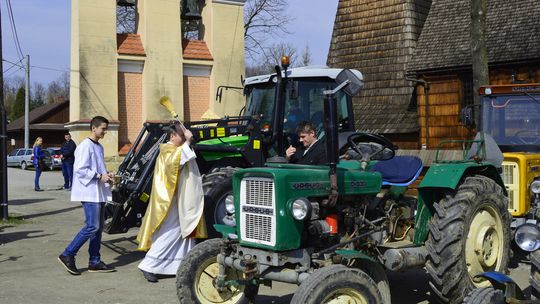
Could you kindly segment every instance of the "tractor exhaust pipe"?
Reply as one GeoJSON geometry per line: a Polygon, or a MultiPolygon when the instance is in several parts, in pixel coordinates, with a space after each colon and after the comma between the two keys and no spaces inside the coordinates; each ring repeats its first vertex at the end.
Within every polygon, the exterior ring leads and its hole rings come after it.
{"type": "Polygon", "coordinates": [[[388,270],[397,271],[401,271],[411,269],[420,268],[424,266],[427,259],[428,253],[427,249],[424,247],[408,247],[410,248],[392,249],[387,250],[384,254],[385,266],[388,270]]]}
{"type": "Polygon", "coordinates": [[[337,165],[339,161],[337,119],[337,104],[335,95],[331,90],[329,95],[325,91],[324,106],[324,111],[325,115],[324,121],[326,137],[326,152],[329,168],[330,190],[328,201],[322,203],[325,205],[333,207],[336,203],[338,198],[337,175],[337,165]]]}

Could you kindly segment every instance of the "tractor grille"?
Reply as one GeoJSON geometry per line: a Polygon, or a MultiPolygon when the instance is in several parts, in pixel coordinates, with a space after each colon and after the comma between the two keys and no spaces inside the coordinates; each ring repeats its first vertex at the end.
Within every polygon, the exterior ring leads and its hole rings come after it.
{"type": "Polygon", "coordinates": [[[275,245],[275,227],[276,223],[275,210],[275,199],[274,184],[273,180],[269,178],[250,177],[243,179],[241,183],[240,212],[240,227],[241,239],[244,241],[272,246],[275,245]]]}
{"type": "Polygon", "coordinates": [[[501,176],[505,185],[508,195],[509,202],[508,206],[509,212],[514,213],[518,211],[519,207],[519,165],[515,162],[503,161],[502,166],[502,172],[501,176]]]}

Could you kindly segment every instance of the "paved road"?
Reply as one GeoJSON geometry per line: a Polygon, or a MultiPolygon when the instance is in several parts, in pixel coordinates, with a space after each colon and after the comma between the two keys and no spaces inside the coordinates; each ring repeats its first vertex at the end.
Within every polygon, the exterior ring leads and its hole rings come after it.
{"type": "MultiPolygon", "coordinates": [[[[127,234],[104,235],[103,239],[102,254],[103,260],[117,268],[119,272],[107,274],[88,273],[86,269],[88,256],[85,245],[78,256],[77,265],[83,272],[81,276],[76,277],[68,275],[56,259],[58,255],[83,225],[82,209],[78,203],[69,202],[69,191],[57,190],[63,182],[60,171],[43,172],[41,187],[47,191],[33,192],[33,180],[34,172],[11,168],[8,170],[9,180],[9,211],[24,216],[27,223],[19,225],[0,225],[0,303],[177,303],[175,284],[175,278],[163,279],[154,285],[145,281],[136,266],[144,255],[136,251],[135,236],[138,229],[132,229],[127,234]]],[[[422,269],[412,272],[389,274],[393,303],[428,303],[429,297],[428,278],[422,269]]],[[[287,284],[275,283],[272,289],[262,286],[256,303],[289,303],[296,286],[287,284]]],[[[521,286],[527,286],[528,265],[524,264],[512,265],[512,274],[521,286]]]]}

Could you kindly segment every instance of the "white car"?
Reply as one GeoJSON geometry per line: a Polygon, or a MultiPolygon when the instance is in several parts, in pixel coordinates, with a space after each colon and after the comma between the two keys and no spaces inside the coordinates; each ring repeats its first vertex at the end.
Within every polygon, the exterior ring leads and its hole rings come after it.
{"type": "MultiPolygon", "coordinates": [[[[20,166],[21,169],[25,170],[29,168],[29,167],[33,167],[33,153],[32,149],[27,149],[22,148],[11,151],[7,157],[7,166],[15,167],[20,166]]],[[[52,158],[49,151],[43,148],[44,156],[44,162],[48,169],[52,170],[53,164],[52,158]]]]}

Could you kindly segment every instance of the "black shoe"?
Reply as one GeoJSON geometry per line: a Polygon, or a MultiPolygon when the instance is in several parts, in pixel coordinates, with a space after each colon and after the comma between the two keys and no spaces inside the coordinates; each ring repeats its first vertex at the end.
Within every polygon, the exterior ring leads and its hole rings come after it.
{"type": "Polygon", "coordinates": [[[59,255],[58,259],[70,274],[75,275],[80,275],[80,273],[78,269],[76,268],[75,263],[75,259],[73,256],[69,256],[59,255]]]}
{"type": "Polygon", "coordinates": [[[158,282],[158,279],[155,274],[142,270],[141,270],[145,279],[149,282],[154,283],[158,282]]]}
{"type": "Polygon", "coordinates": [[[100,262],[94,265],[89,265],[88,267],[88,271],[91,272],[102,272],[104,273],[113,272],[117,271],[113,267],[106,265],[104,262],[100,261],[100,262]]]}
{"type": "Polygon", "coordinates": [[[39,188],[36,188],[33,190],[38,191],[45,191],[39,188]]]}

